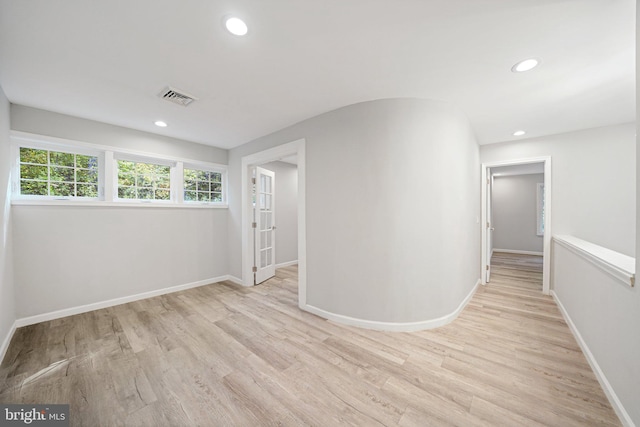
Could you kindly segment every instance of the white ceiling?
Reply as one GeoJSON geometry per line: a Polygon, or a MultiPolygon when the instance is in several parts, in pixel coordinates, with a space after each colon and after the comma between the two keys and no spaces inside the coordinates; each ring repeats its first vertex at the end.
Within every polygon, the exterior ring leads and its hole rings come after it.
{"type": "Polygon", "coordinates": [[[481,144],[510,140],[514,130],[525,129],[528,137],[635,121],[635,0],[459,0],[122,0],[100,1],[74,0],[0,0],[0,83],[11,102],[226,148],[233,147],[315,115],[353,103],[382,98],[413,97],[447,100],[458,105],[468,116],[481,144]],[[163,101],[157,95],[167,84],[200,98],[187,108],[163,101]],[[243,17],[249,26],[249,34],[242,38],[225,33],[221,18],[232,12],[243,17]],[[541,58],[542,65],[527,73],[514,74],[509,70],[517,61],[531,57],[541,58]],[[158,118],[170,123],[164,130],[152,125],[158,118]]]}

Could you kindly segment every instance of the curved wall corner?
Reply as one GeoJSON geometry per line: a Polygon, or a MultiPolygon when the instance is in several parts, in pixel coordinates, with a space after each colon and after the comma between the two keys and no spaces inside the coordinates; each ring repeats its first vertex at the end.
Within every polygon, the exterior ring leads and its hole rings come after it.
{"type": "Polygon", "coordinates": [[[466,117],[451,105],[438,101],[415,99],[386,99],[351,105],[303,122],[299,125],[307,141],[306,165],[307,263],[307,303],[302,308],[339,322],[375,329],[394,330],[419,330],[446,324],[454,318],[471,296],[478,283],[480,256],[480,182],[478,145],[466,117]]]}

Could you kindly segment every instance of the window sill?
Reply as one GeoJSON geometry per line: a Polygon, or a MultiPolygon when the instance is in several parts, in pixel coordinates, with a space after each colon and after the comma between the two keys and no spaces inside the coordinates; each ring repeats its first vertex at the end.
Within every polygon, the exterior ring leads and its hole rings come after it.
{"type": "Polygon", "coordinates": [[[119,202],[93,201],[59,200],[43,200],[21,199],[15,199],[11,201],[12,206],[63,206],[86,207],[115,207],[130,208],[181,209],[227,209],[229,204],[210,204],[188,203],[181,203],[133,202],[129,201],[119,202]]]}

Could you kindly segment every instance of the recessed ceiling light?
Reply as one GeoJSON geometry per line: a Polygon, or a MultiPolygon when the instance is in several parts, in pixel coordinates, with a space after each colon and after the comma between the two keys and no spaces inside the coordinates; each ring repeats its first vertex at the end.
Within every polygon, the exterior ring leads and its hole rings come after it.
{"type": "Polygon", "coordinates": [[[521,136],[526,134],[526,132],[522,130],[518,130],[513,133],[514,136],[521,136]]]}
{"type": "Polygon", "coordinates": [[[159,127],[167,127],[167,123],[163,121],[157,120],[159,121],[155,121],[154,124],[159,127]]]}
{"type": "Polygon", "coordinates": [[[227,17],[224,23],[227,30],[231,33],[238,36],[242,36],[247,34],[248,28],[244,21],[239,18],[235,17],[227,17]]]}
{"type": "Polygon", "coordinates": [[[534,68],[539,64],[539,60],[532,58],[531,59],[527,59],[519,62],[516,64],[511,68],[512,72],[523,72],[528,71],[534,68]]]}

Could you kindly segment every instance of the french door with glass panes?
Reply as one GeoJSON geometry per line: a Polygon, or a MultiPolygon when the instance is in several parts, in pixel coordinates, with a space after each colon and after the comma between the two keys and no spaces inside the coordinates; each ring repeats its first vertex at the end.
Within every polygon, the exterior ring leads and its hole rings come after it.
{"type": "Polygon", "coordinates": [[[274,172],[256,166],[255,179],[255,187],[254,220],[253,226],[254,232],[254,279],[254,284],[261,283],[275,275],[275,208],[274,204],[275,198],[275,176],[274,172]]]}

